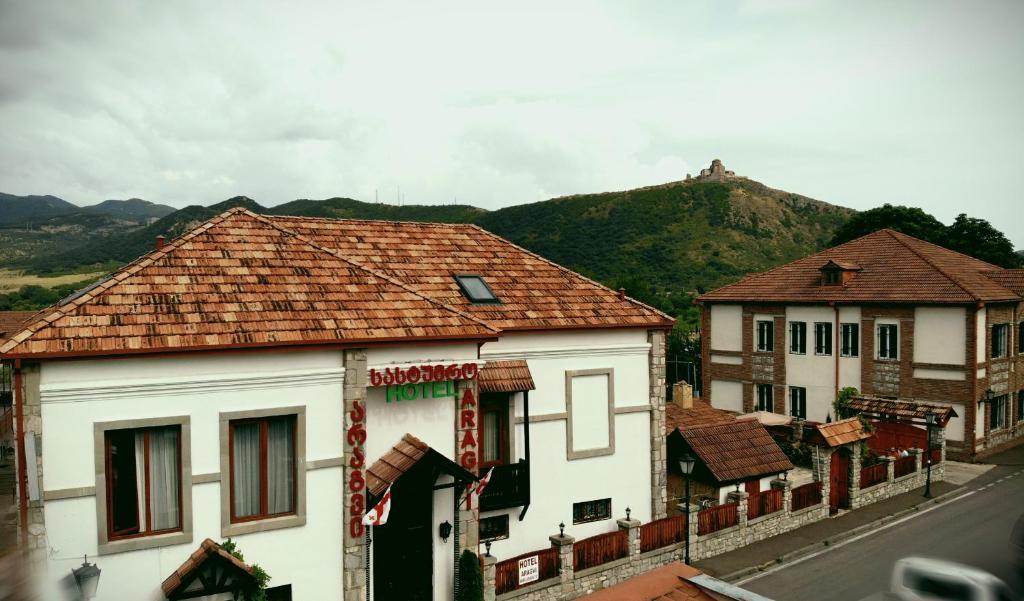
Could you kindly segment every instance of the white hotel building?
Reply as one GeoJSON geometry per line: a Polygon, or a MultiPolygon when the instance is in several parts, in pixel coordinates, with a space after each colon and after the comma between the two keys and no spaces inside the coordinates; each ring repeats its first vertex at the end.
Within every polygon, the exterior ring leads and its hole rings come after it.
{"type": "Polygon", "coordinates": [[[101,569],[98,600],[224,599],[252,576],[215,544],[231,538],[248,561],[270,574],[270,599],[365,599],[368,585],[375,599],[451,599],[459,551],[480,549],[481,537],[492,541],[492,554],[503,559],[544,547],[561,522],[577,538],[613,530],[627,508],[643,522],[665,515],[664,341],[670,318],[474,226],[271,217],[234,208],[142,257],[93,287],[40,313],[0,345],[0,357],[14,369],[21,541],[29,547],[44,599],[56,598],[84,556],[101,569]],[[369,553],[361,516],[389,485],[393,496],[390,521],[374,529],[369,553]],[[465,488],[493,465],[495,474],[483,498],[466,509],[465,488]]]}

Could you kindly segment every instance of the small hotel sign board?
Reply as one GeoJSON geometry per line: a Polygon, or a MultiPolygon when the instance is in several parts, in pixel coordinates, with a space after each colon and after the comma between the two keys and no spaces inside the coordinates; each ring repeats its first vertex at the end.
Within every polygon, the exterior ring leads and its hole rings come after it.
{"type": "Polygon", "coordinates": [[[539,580],[539,560],[537,555],[533,555],[519,560],[518,564],[519,574],[518,583],[521,585],[539,580]]]}

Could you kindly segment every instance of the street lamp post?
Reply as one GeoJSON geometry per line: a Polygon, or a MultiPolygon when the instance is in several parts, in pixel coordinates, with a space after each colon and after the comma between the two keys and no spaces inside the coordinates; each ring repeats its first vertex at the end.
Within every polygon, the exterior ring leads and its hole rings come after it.
{"type": "Polygon", "coordinates": [[[689,547],[690,527],[690,485],[689,478],[695,463],[694,457],[690,454],[686,452],[679,460],[679,464],[681,472],[684,478],[685,494],[685,516],[686,514],[684,537],[684,561],[688,566],[690,563],[690,551],[689,547]]]}
{"type": "Polygon", "coordinates": [[[926,460],[927,464],[926,473],[926,485],[924,495],[925,498],[932,498],[931,489],[931,466],[932,462],[931,435],[932,429],[937,420],[937,414],[933,411],[929,410],[925,415],[926,423],[926,441],[926,460]]]}

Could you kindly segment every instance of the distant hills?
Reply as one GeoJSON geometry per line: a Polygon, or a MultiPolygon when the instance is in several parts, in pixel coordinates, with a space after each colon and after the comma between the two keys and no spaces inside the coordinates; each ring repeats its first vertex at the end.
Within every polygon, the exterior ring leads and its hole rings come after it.
{"type": "Polygon", "coordinates": [[[748,178],[732,177],[712,181],[700,178],[619,192],[574,195],[491,211],[467,205],[388,205],[338,197],[321,200],[302,199],[267,208],[247,197],[235,197],[210,206],[191,206],[164,214],[148,223],[143,217],[165,209],[137,199],[83,210],[54,197],[42,197],[35,214],[22,203],[0,203],[0,244],[7,240],[10,250],[0,250],[0,267],[40,274],[70,273],[112,269],[150,251],[158,234],[173,238],[231,207],[242,206],[258,213],[320,217],[474,223],[528,249],[614,287],[625,286],[630,294],[672,311],[674,303],[687,306],[692,295],[733,280],[749,272],[763,270],[824,248],[834,232],[854,214],[852,210],[771,188],[748,178]],[[8,214],[8,207],[16,207],[18,214],[8,214]]]}
{"type": "Polygon", "coordinates": [[[44,196],[32,195],[22,196],[0,193],[0,226],[42,224],[48,219],[59,216],[79,215],[88,213],[107,215],[140,222],[155,218],[160,218],[176,211],[175,207],[159,204],[136,198],[124,200],[106,200],[95,205],[80,207],[60,198],[48,195],[44,196]]]}

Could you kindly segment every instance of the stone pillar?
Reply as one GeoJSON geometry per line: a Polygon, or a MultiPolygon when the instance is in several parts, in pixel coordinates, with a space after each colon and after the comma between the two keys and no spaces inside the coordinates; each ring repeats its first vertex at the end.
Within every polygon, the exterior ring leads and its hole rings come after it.
{"type": "Polygon", "coordinates": [[[850,505],[851,509],[855,509],[859,507],[857,500],[860,494],[861,462],[861,445],[859,442],[850,445],[850,462],[849,487],[850,505]]]}
{"type": "Polygon", "coordinates": [[[747,524],[748,505],[747,503],[749,495],[746,491],[739,490],[741,491],[733,491],[728,493],[727,500],[730,503],[737,503],[737,525],[741,528],[746,528],[747,524]]]}
{"type": "Polygon", "coordinates": [[[940,448],[940,455],[939,462],[932,465],[932,478],[939,481],[944,480],[944,476],[946,459],[946,436],[944,427],[934,427],[932,433],[932,446],[940,448]]]}
{"type": "Polygon", "coordinates": [[[342,484],[344,545],[343,566],[343,579],[344,601],[361,601],[366,598],[367,580],[367,551],[365,529],[360,520],[365,511],[365,474],[368,467],[363,460],[363,449],[368,433],[366,428],[367,368],[366,350],[362,349],[344,350],[343,422],[341,436],[344,447],[343,480],[342,484]]]}
{"type": "Polygon", "coordinates": [[[649,357],[649,379],[651,412],[650,423],[651,515],[654,520],[666,517],[668,500],[667,487],[667,460],[665,425],[666,366],[665,356],[666,352],[666,332],[662,330],[648,330],[648,340],[650,344],[649,357]]]}
{"type": "Polygon", "coordinates": [[[823,501],[827,506],[830,498],[831,480],[831,463],[832,449],[815,445],[812,451],[812,467],[815,481],[822,482],[822,493],[823,501]]]}
{"type": "Polygon", "coordinates": [[[909,453],[915,460],[915,471],[919,473],[926,467],[927,457],[923,449],[916,448],[907,449],[909,453]]]}
{"type": "MultiPolygon", "coordinates": [[[[689,508],[688,530],[689,528],[689,539],[691,562],[697,561],[701,557],[698,552],[699,551],[698,540],[699,525],[698,518],[699,506],[690,503],[689,508]]],[[[678,549],[678,561],[685,561],[685,541],[683,546],[678,549]]],[[[676,508],[685,516],[688,508],[686,503],[679,503],[676,508]]]]}
{"type": "Polygon", "coordinates": [[[623,518],[617,520],[617,524],[620,530],[628,530],[627,539],[629,547],[629,556],[631,561],[641,553],[640,544],[640,521],[632,518],[623,518]]]}
{"type": "Polygon", "coordinates": [[[886,465],[887,483],[892,483],[895,479],[895,459],[890,456],[880,456],[880,461],[886,465]]]}
{"type": "MultiPolygon", "coordinates": [[[[41,404],[40,391],[41,371],[38,363],[28,363],[22,366],[22,397],[24,401],[24,431],[27,437],[35,437],[35,456],[26,456],[26,467],[28,478],[35,480],[41,498],[43,487],[43,469],[42,444],[43,424],[41,414],[41,404]]],[[[27,543],[29,567],[34,577],[43,578],[48,569],[47,562],[49,547],[42,498],[32,500],[29,496],[28,507],[28,538],[27,543]]],[[[13,456],[14,464],[17,467],[17,457],[13,456]]]]}
{"type": "Polygon", "coordinates": [[[573,551],[574,537],[568,535],[561,534],[557,535],[553,535],[549,537],[552,547],[559,550],[559,559],[561,587],[563,594],[567,594],[571,593],[573,589],[574,569],[574,556],[573,551]]]}
{"type": "Polygon", "coordinates": [[[495,601],[496,597],[496,567],[497,559],[493,556],[484,554],[483,559],[483,597],[484,601],[495,601]]]}
{"type": "MultiPolygon", "coordinates": [[[[460,380],[456,382],[455,413],[455,438],[456,460],[461,466],[474,474],[478,474],[479,448],[476,438],[479,419],[479,400],[476,380],[460,380]]],[[[474,503],[472,509],[466,509],[464,502],[459,504],[458,516],[459,544],[455,561],[457,566],[458,558],[465,549],[476,552],[479,541],[479,507],[474,503]]],[[[455,494],[465,495],[465,488],[461,487],[455,494]]]]}
{"type": "Polygon", "coordinates": [[[785,515],[791,512],[792,502],[792,484],[790,481],[781,479],[773,479],[770,483],[771,488],[774,490],[783,490],[783,511],[785,515]]]}

